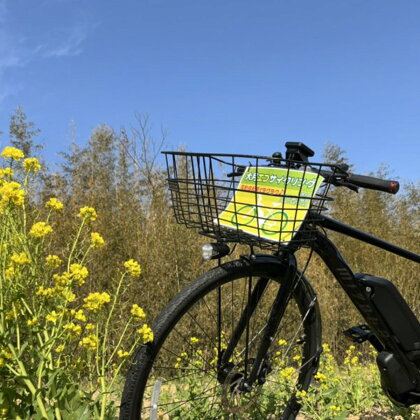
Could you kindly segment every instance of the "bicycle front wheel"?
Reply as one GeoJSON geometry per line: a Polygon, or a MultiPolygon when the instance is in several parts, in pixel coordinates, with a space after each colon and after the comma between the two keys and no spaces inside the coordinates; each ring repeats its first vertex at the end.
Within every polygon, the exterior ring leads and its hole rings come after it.
{"type": "Polygon", "coordinates": [[[321,346],[321,326],[319,310],[315,294],[306,279],[298,272],[299,280],[259,371],[258,376],[250,389],[243,389],[243,380],[252,368],[274,299],[280,286],[281,273],[275,272],[278,267],[268,262],[257,264],[242,259],[221,265],[200,277],[176,296],[163,311],[153,324],[154,342],[138,348],[128,375],[121,402],[120,419],[258,419],[294,419],[300,407],[296,392],[306,390],[317,367],[321,346]],[[230,347],[235,346],[227,361],[222,367],[223,353],[230,347]],[[246,322],[238,331],[238,325],[248,311],[246,322]],[[250,302],[254,302],[254,306],[250,309],[250,302]]]}

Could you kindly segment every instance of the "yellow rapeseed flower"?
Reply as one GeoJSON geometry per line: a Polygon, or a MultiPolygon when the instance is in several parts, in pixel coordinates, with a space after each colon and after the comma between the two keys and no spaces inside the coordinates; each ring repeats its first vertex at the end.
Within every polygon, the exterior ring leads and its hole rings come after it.
{"type": "Polygon", "coordinates": [[[1,353],[2,357],[3,355],[5,359],[9,360],[13,360],[13,355],[7,348],[3,348],[0,353],[1,353]]]}
{"type": "Polygon", "coordinates": [[[31,319],[27,320],[27,325],[29,326],[33,326],[37,324],[38,322],[38,317],[34,317],[31,319]]]}
{"type": "Polygon", "coordinates": [[[5,178],[12,178],[14,173],[12,168],[0,168],[0,179],[5,178]]]}
{"type": "Polygon", "coordinates": [[[53,230],[51,226],[45,222],[36,222],[31,228],[29,232],[30,235],[36,238],[41,238],[51,233],[53,230]]]}
{"type": "Polygon", "coordinates": [[[62,261],[57,255],[49,254],[46,258],[46,265],[51,268],[54,269],[58,268],[62,263],[62,261]]]}
{"type": "Polygon", "coordinates": [[[31,171],[35,173],[37,173],[41,168],[41,166],[37,158],[28,158],[24,160],[23,165],[24,169],[28,172],[31,171]]]}
{"type": "Polygon", "coordinates": [[[35,294],[38,296],[46,296],[46,297],[54,295],[56,293],[56,289],[54,288],[44,288],[44,286],[40,286],[36,291],[35,294]]]}
{"type": "Polygon", "coordinates": [[[295,393],[297,399],[303,399],[307,396],[307,392],[304,390],[300,391],[297,391],[296,394],[295,393]]]}
{"type": "Polygon", "coordinates": [[[97,216],[96,210],[92,207],[91,207],[86,206],[81,208],[78,215],[80,217],[88,222],[92,222],[96,220],[97,216]]]}
{"type": "Polygon", "coordinates": [[[130,353],[128,351],[118,350],[117,353],[118,357],[122,358],[126,358],[129,357],[130,353]]]}
{"type": "Polygon", "coordinates": [[[84,299],[85,304],[83,305],[88,311],[97,312],[102,308],[104,304],[110,302],[110,296],[109,294],[105,292],[101,293],[95,292],[96,293],[91,293],[85,298],[84,299]]]}
{"type": "Polygon", "coordinates": [[[72,291],[68,290],[64,290],[62,293],[62,295],[66,301],[70,303],[74,301],[76,298],[76,296],[72,291]]]}
{"type": "Polygon", "coordinates": [[[91,351],[95,351],[98,346],[99,342],[99,338],[95,335],[92,334],[88,336],[83,338],[79,342],[79,346],[84,347],[91,351]]]}
{"type": "Polygon", "coordinates": [[[28,264],[32,261],[30,259],[25,252],[22,252],[18,254],[13,254],[10,258],[11,262],[14,264],[19,265],[23,265],[28,264]]]}
{"type": "Polygon", "coordinates": [[[141,268],[139,264],[139,263],[132,259],[130,259],[124,263],[126,270],[132,277],[140,277],[141,272],[141,268]]]}
{"type": "Polygon", "coordinates": [[[133,316],[139,319],[143,319],[147,316],[146,315],[143,309],[136,304],[133,304],[131,309],[130,312],[133,316]]]}
{"type": "Polygon", "coordinates": [[[51,198],[46,202],[45,207],[54,210],[58,211],[63,209],[63,203],[59,200],[58,199],[53,197],[54,198],[51,198]]]}
{"type": "Polygon", "coordinates": [[[296,370],[292,367],[288,367],[286,368],[285,368],[280,371],[280,375],[286,379],[291,379],[295,371],[296,370]]]}
{"type": "Polygon", "coordinates": [[[56,353],[61,353],[63,352],[65,347],[64,344],[61,344],[57,346],[55,350],[56,353]]]}
{"type": "Polygon", "coordinates": [[[199,342],[199,338],[193,336],[193,337],[190,338],[190,343],[193,344],[193,345],[198,343],[199,342]]]}
{"type": "Polygon", "coordinates": [[[318,372],[318,373],[313,377],[317,380],[322,383],[323,381],[324,383],[327,379],[327,376],[323,374],[318,372]]]}
{"type": "Polygon", "coordinates": [[[6,146],[1,153],[1,155],[5,160],[7,159],[11,159],[17,161],[18,161],[24,157],[24,155],[22,151],[21,150],[14,147],[6,146]]]}
{"type": "Polygon", "coordinates": [[[350,361],[350,363],[354,366],[356,366],[358,364],[359,360],[360,359],[356,356],[354,356],[350,361]]]}
{"type": "Polygon", "coordinates": [[[86,330],[91,330],[95,329],[95,325],[91,323],[87,323],[85,327],[86,330]]]}
{"type": "Polygon", "coordinates": [[[68,286],[71,284],[71,277],[69,273],[67,272],[62,273],[64,274],[54,274],[53,277],[55,283],[58,288],[60,288],[68,286]]]}
{"type": "Polygon", "coordinates": [[[13,181],[9,182],[4,182],[0,186],[0,199],[3,206],[8,204],[12,204],[16,206],[21,206],[24,202],[24,197],[25,193],[20,184],[16,182],[13,181]]]}
{"type": "Polygon", "coordinates": [[[46,317],[46,321],[51,323],[56,324],[56,323],[58,319],[59,315],[56,311],[51,311],[46,317]]]}
{"type": "Polygon", "coordinates": [[[5,278],[8,280],[10,280],[15,276],[16,272],[15,267],[12,265],[10,265],[5,271],[5,278]]]}
{"type": "Polygon", "coordinates": [[[70,269],[70,273],[69,273],[72,277],[78,284],[80,286],[84,284],[87,277],[88,277],[89,273],[86,267],[85,267],[80,264],[78,264],[74,263],[76,264],[71,264],[70,269]]]}
{"type": "Polygon", "coordinates": [[[68,331],[71,337],[76,337],[80,335],[82,331],[82,327],[79,325],[72,322],[69,322],[63,326],[63,329],[68,331]]]}
{"type": "Polygon", "coordinates": [[[278,341],[278,345],[281,346],[285,346],[287,345],[287,341],[283,339],[281,339],[278,341]]]}
{"type": "Polygon", "coordinates": [[[70,313],[74,318],[75,319],[82,322],[86,322],[87,320],[87,318],[82,309],[77,310],[72,309],[70,312],[70,313]]]}
{"type": "Polygon", "coordinates": [[[104,246],[105,242],[103,238],[100,234],[96,232],[92,232],[91,235],[91,244],[93,248],[98,248],[104,246]]]}
{"type": "Polygon", "coordinates": [[[152,342],[154,338],[154,336],[153,332],[150,327],[146,324],[144,324],[141,328],[137,330],[137,334],[138,333],[142,336],[143,342],[144,343],[152,342]]]}

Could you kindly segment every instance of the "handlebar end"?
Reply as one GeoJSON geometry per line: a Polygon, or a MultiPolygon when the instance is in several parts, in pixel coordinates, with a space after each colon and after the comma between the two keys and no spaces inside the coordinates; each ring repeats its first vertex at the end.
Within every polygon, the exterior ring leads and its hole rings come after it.
{"type": "Polygon", "coordinates": [[[389,188],[389,192],[393,194],[395,194],[399,191],[400,185],[398,181],[390,181],[389,188]]]}

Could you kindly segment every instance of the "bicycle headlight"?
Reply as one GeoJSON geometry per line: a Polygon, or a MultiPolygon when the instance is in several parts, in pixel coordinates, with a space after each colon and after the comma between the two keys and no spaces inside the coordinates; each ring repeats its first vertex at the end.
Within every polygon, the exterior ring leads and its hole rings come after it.
{"type": "Polygon", "coordinates": [[[207,261],[213,259],[220,258],[230,253],[230,249],[226,244],[218,243],[207,243],[202,246],[202,255],[203,259],[207,261]]]}

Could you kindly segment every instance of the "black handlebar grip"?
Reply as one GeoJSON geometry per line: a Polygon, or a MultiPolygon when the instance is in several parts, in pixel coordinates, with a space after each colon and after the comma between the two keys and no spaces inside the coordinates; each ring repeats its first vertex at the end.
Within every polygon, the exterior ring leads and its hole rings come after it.
{"type": "Polygon", "coordinates": [[[374,190],[381,191],[393,194],[397,193],[399,189],[399,182],[392,180],[385,180],[369,176],[360,175],[354,174],[349,173],[345,180],[348,182],[363,188],[366,188],[374,190]]]}

